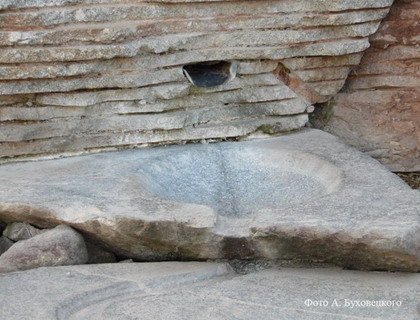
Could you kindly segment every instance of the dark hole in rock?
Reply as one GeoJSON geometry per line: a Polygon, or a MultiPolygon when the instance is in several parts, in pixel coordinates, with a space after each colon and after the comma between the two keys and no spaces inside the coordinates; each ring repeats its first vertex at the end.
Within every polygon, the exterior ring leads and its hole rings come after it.
{"type": "Polygon", "coordinates": [[[236,63],[229,62],[225,61],[211,61],[209,62],[204,62],[185,65],[183,69],[184,74],[190,82],[194,85],[198,87],[213,87],[221,85],[232,79],[236,76],[236,71],[237,67],[236,63]]]}

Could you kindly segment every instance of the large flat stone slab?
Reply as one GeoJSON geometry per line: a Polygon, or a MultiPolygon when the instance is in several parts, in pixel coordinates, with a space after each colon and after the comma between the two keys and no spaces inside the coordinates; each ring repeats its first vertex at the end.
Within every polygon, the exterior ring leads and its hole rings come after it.
{"type": "Polygon", "coordinates": [[[412,320],[417,318],[418,289],[420,282],[420,275],[408,274],[350,271],[331,269],[283,269],[273,268],[247,274],[237,274],[227,264],[166,262],[157,263],[110,264],[44,268],[0,275],[0,307],[2,318],[11,320],[60,319],[140,319],[144,320],[167,319],[227,319],[257,319],[274,320],[309,319],[313,320],[400,319],[412,320]]]}
{"type": "Polygon", "coordinates": [[[316,130],[305,131],[275,138],[241,142],[175,146],[124,151],[34,162],[7,164],[0,166],[0,221],[24,221],[42,227],[63,223],[68,224],[117,254],[138,260],[209,259],[253,259],[322,261],[350,268],[419,271],[419,229],[420,193],[411,189],[376,161],[346,145],[332,135],[316,130]]]}

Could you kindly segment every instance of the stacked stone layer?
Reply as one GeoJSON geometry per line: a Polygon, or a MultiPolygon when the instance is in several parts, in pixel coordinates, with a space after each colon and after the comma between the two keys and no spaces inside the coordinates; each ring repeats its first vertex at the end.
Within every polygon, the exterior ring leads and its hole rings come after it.
{"type": "Polygon", "coordinates": [[[375,33],[393,0],[325,1],[321,0],[279,1],[175,1],[51,0],[16,1],[3,1],[0,5],[0,158],[11,158],[19,156],[91,150],[113,147],[125,147],[142,144],[243,136],[268,126],[271,131],[290,131],[304,126],[312,103],[326,101],[340,90],[351,68],[359,63],[363,51],[369,47],[368,36],[375,33]],[[221,86],[205,89],[191,86],[181,69],[186,64],[219,60],[238,62],[238,73],[235,79],[221,86]],[[279,73],[279,65],[295,80],[289,84],[279,73]]]}
{"type": "Polygon", "coordinates": [[[350,143],[367,152],[395,171],[420,171],[420,29],[420,2],[415,0],[400,0],[395,3],[389,15],[371,40],[372,46],[365,54],[360,66],[350,75],[346,89],[334,99],[334,115],[327,127],[328,131],[340,136],[350,143]]]}

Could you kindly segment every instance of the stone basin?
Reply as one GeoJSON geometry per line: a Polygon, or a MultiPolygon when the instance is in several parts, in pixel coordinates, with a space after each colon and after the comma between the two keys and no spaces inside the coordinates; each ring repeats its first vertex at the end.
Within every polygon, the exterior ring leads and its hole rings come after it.
{"type": "Polygon", "coordinates": [[[179,152],[177,147],[168,148],[164,151],[160,149],[151,150],[150,157],[138,164],[142,179],[146,177],[145,188],[155,195],[171,201],[193,203],[208,206],[216,211],[218,215],[234,218],[255,214],[259,211],[265,209],[275,209],[285,205],[303,202],[309,202],[313,199],[332,193],[339,187],[342,177],[340,169],[319,157],[306,153],[286,149],[269,151],[265,148],[260,148],[249,145],[236,144],[228,148],[218,144],[190,146],[179,152]]]}
{"type": "Polygon", "coordinates": [[[278,137],[248,141],[147,148],[21,163],[8,163],[0,166],[0,221],[26,221],[40,227],[48,227],[62,223],[70,225],[92,240],[121,256],[141,261],[231,259],[258,259],[326,262],[350,268],[365,269],[420,271],[418,239],[419,231],[420,193],[412,189],[376,161],[346,145],[333,136],[321,131],[308,129],[300,132],[278,137]]]}

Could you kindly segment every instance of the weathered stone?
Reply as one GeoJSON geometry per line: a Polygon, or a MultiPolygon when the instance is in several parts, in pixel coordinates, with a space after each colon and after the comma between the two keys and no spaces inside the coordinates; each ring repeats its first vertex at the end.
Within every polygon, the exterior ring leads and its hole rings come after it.
{"type": "MultiPolygon", "coordinates": [[[[420,269],[418,242],[418,218],[420,207],[420,195],[375,161],[338,141],[335,137],[317,130],[307,130],[271,139],[233,143],[177,146],[137,150],[46,161],[0,165],[0,220],[24,221],[45,227],[61,223],[69,224],[120,256],[137,260],[208,259],[228,258],[233,259],[306,260],[327,262],[351,268],[416,271],[420,269]]],[[[280,130],[274,125],[266,130],[280,130]]]]}
{"type": "Polygon", "coordinates": [[[86,247],[82,236],[68,226],[60,225],[51,230],[35,236],[27,240],[23,240],[16,243],[0,256],[0,272],[9,272],[19,270],[25,270],[45,266],[56,266],[63,265],[82,264],[87,262],[88,258],[86,247]]]}
{"type": "MultiPolygon", "coordinates": [[[[167,110],[159,108],[159,104],[171,103],[171,101],[164,101],[184,97],[192,93],[208,93],[226,91],[230,91],[234,89],[241,89],[251,87],[250,90],[258,90],[258,88],[251,88],[257,86],[272,86],[276,85],[282,87],[272,73],[262,73],[264,74],[242,76],[224,85],[209,89],[198,89],[192,90],[191,84],[178,84],[174,83],[133,89],[105,90],[94,92],[51,93],[37,96],[36,103],[46,106],[86,107],[111,101],[120,102],[124,101],[131,102],[140,102],[137,108],[138,112],[158,112],[167,110]]],[[[194,96],[186,97],[186,102],[190,100],[204,99],[206,97],[194,96]]],[[[287,88],[282,88],[283,92],[287,92],[287,88]]],[[[229,100],[229,94],[225,97],[229,100]]],[[[211,100],[214,97],[210,96],[211,100]]]]}
{"type": "MultiPolygon", "coordinates": [[[[233,104],[238,103],[242,107],[236,111],[236,118],[247,118],[247,113],[252,117],[256,116],[263,117],[269,115],[286,115],[304,113],[306,109],[305,103],[298,100],[296,96],[286,85],[277,85],[248,89],[233,90],[226,94],[219,92],[209,93],[207,99],[199,95],[194,95],[181,99],[173,99],[167,102],[162,102],[162,108],[174,111],[166,113],[143,114],[142,112],[133,112],[127,114],[119,113],[103,116],[94,112],[89,118],[86,114],[77,117],[69,116],[64,124],[61,117],[53,118],[46,121],[35,121],[18,125],[14,121],[6,122],[1,125],[0,140],[5,141],[16,141],[40,139],[77,134],[105,132],[115,132],[140,130],[144,131],[181,129],[187,127],[194,127],[202,123],[207,123],[211,121],[218,123],[222,120],[229,122],[232,118],[222,115],[234,112],[232,108],[223,108],[224,104],[233,104]],[[278,100],[277,112],[270,111],[270,107],[265,113],[264,106],[256,103],[278,100]],[[295,98],[294,108],[286,108],[285,104],[290,106],[290,101],[281,102],[295,98]],[[213,109],[205,106],[210,98],[214,104],[213,109]]],[[[141,102],[138,106],[139,111],[142,107],[141,102]]],[[[116,105],[111,103],[111,107],[116,105]]]]}
{"type": "Polygon", "coordinates": [[[8,238],[4,236],[0,236],[0,255],[1,255],[9,249],[14,243],[13,241],[12,241],[8,238]]]}
{"type": "Polygon", "coordinates": [[[251,61],[241,61],[238,65],[238,71],[237,69],[238,74],[244,75],[249,74],[259,74],[269,72],[273,72],[277,67],[278,63],[277,61],[269,60],[258,60],[254,61],[250,60],[251,61]]]}
{"type": "Polygon", "coordinates": [[[25,240],[42,233],[46,231],[47,230],[41,230],[27,223],[18,222],[14,222],[7,225],[3,233],[3,235],[10,239],[11,240],[16,241],[25,240]]]}
{"type": "MultiPolygon", "coordinates": [[[[260,119],[253,117],[242,119],[232,120],[227,123],[218,123],[212,124],[200,123],[194,126],[173,130],[142,131],[136,130],[131,131],[103,132],[94,134],[62,136],[47,139],[29,140],[0,145],[3,157],[12,157],[18,155],[26,155],[55,154],[73,152],[77,153],[92,152],[99,150],[108,150],[114,148],[123,148],[128,145],[167,144],[173,144],[192,140],[238,138],[242,138],[257,131],[263,126],[270,126],[274,125],[286,132],[298,129],[304,126],[308,120],[308,114],[300,114],[293,116],[269,117],[264,117],[260,119]],[[105,149],[104,146],[112,146],[105,149]]],[[[284,104],[280,104],[280,109],[284,104]]],[[[288,107],[288,103],[283,106],[288,107]]]]}
{"type": "MultiPolygon", "coordinates": [[[[46,106],[42,108],[36,108],[23,106],[19,107],[5,107],[0,110],[0,119],[11,121],[38,121],[53,120],[57,118],[67,117],[70,121],[74,121],[79,118],[88,116],[92,118],[98,119],[98,115],[101,117],[108,117],[138,115],[156,112],[158,108],[172,110],[172,112],[182,111],[186,108],[181,105],[177,107],[170,104],[144,104],[140,101],[121,101],[117,102],[106,102],[93,105],[86,108],[82,107],[76,107],[68,108],[60,106],[46,106]]],[[[200,110],[190,112],[191,115],[197,115],[209,113],[230,114],[234,113],[238,116],[244,114],[264,116],[271,115],[284,115],[303,114],[309,105],[308,103],[296,98],[289,98],[282,101],[273,101],[249,103],[247,102],[231,103],[229,109],[223,104],[216,104],[211,108],[202,107],[200,110]]],[[[228,118],[222,119],[226,121],[228,118]]]]}
{"type": "Polygon", "coordinates": [[[349,78],[345,90],[337,95],[332,103],[334,113],[324,128],[328,131],[339,136],[352,145],[376,158],[392,170],[397,171],[420,171],[420,71],[418,62],[420,55],[418,34],[419,30],[418,23],[420,15],[420,2],[415,0],[395,1],[389,16],[385,19],[378,32],[371,38],[372,46],[365,54],[361,63],[354,71],[349,78]]]}
{"type": "Polygon", "coordinates": [[[155,263],[106,264],[44,268],[1,275],[0,306],[3,318],[10,319],[41,319],[45,320],[54,319],[142,319],[146,320],[163,319],[196,319],[201,320],[224,319],[228,320],[241,319],[292,320],[296,319],[327,320],[384,319],[394,320],[414,319],[418,316],[416,291],[420,283],[420,275],[414,274],[345,271],[335,269],[275,268],[244,274],[237,274],[227,264],[166,262],[155,263]]]}
{"type": "Polygon", "coordinates": [[[116,258],[114,254],[111,252],[107,251],[100,247],[94,244],[89,241],[85,241],[86,246],[88,255],[88,259],[87,263],[90,264],[107,263],[111,263],[116,262],[116,258]]]}
{"type": "Polygon", "coordinates": [[[111,148],[125,148],[143,144],[215,138],[238,137],[251,133],[260,125],[271,126],[277,118],[282,132],[303,127],[310,108],[300,108],[304,105],[326,101],[340,90],[351,68],[357,64],[362,54],[369,46],[368,37],[376,31],[380,22],[388,12],[393,0],[367,1],[354,1],[342,0],[333,2],[301,0],[295,1],[266,0],[260,1],[157,1],[139,2],[127,0],[124,4],[99,0],[79,1],[22,1],[1,3],[0,30],[0,105],[5,106],[0,108],[0,158],[10,158],[29,155],[104,150],[111,148]],[[218,62],[238,66],[237,77],[228,77],[226,84],[203,90],[190,85],[183,71],[187,64],[218,62]],[[277,67],[283,63],[300,85],[287,87],[276,73],[277,67]],[[291,97],[280,93],[291,92],[297,88],[303,88],[291,97]],[[285,103],[290,105],[293,98],[298,107],[280,107],[285,103]],[[260,105],[261,101],[269,103],[268,110],[260,105]],[[86,146],[70,142],[81,139],[86,146]],[[300,117],[284,118],[299,113],[300,117]]]}
{"type": "Polygon", "coordinates": [[[311,17],[304,12],[284,14],[280,13],[256,17],[250,20],[248,16],[237,16],[233,21],[224,15],[211,20],[195,19],[181,19],[146,21],[130,21],[130,23],[109,23],[95,26],[89,25],[84,25],[71,29],[61,26],[57,26],[51,30],[23,31],[19,32],[13,31],[0,32],[0,44],[4,46],[38,45],[42,44],[50,45],[82,43],[103,44],[120,43],[127,40],[140,37],[159,36],[171,33],[203,32],[216,31],[235,31],[239,28],[252,31],[265,28],[276,29],[286,29],[295,25],[298,21],[302,27],[311,27],[320,25],[329,26],[349,25],[368,22],[382,19],[388,9],[377,9],[373,11],[338,13],[331,12],[327,14],[323,13],[313,13],[311,17]]]}
{"type": "Polygon", "coordinates": [[[119,263],[133,263],[134,262],[133,259],[126,259],[119,261],[119,263]]]}

